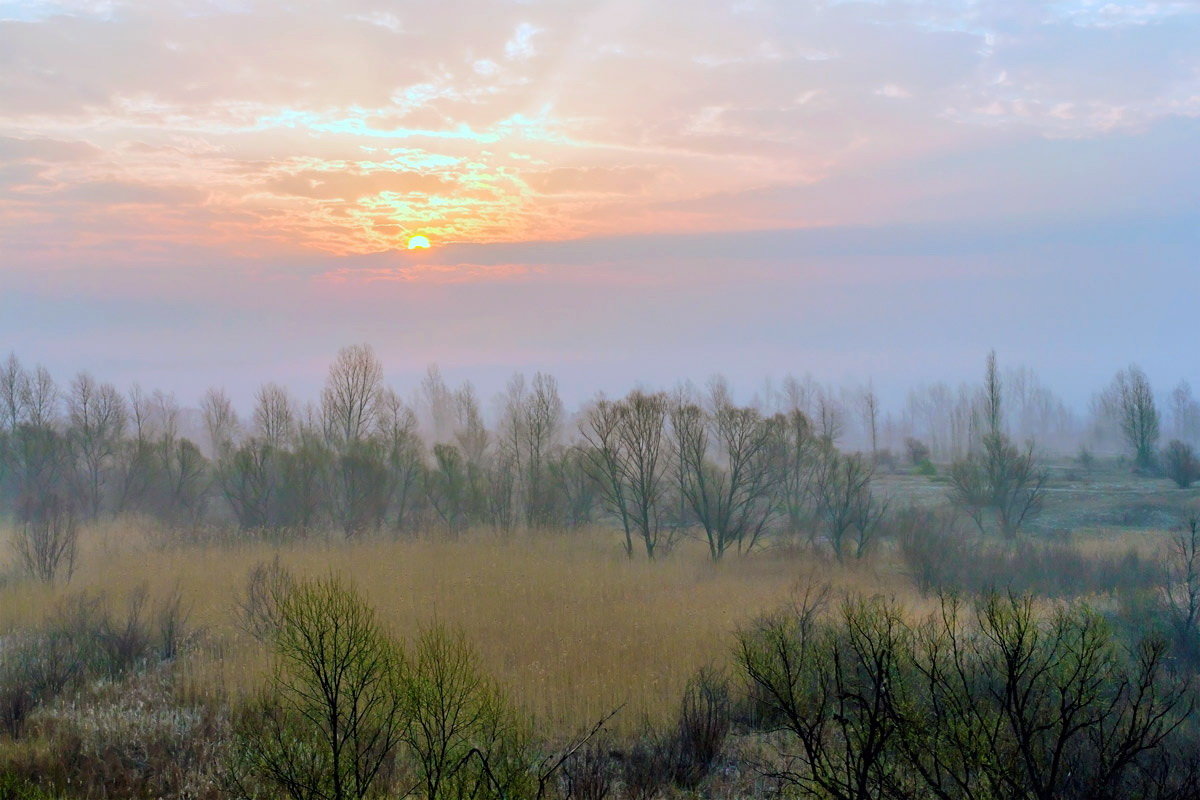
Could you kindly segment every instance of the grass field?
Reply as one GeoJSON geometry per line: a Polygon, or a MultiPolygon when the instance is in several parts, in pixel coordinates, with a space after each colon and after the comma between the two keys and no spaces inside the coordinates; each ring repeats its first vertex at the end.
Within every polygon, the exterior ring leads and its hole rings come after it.
{"type": "Polygon", "coordinates": [[[424,539],[355,543],[304,543],[279,548],[262,545],[190,545],[164,549],[149,529],[111,524],[87,532],[86,551],[70,584],[49,587],[25,580],[0,589],[0,631],[36,623],[65,596],[79,592],[104,593],[118,610],[133,589],[145,585],[153,599],[180,592],[192,626],[202,632],[203,642],[183,665],[194,690],[242,692],[256,685],[264,675],[268,661],[260,643],[238,627],[237,603],[254,564],[276,558],[297,576],[335,574],[353,581],[395,634],[403,638],[436,621],[463,629],[488,666],[544,731],[566,735],[624,704],[612,727],[618,732],[633,732],[646,720],[659,724],[675,712],[682,688],[692,673],[704,665],[727,665],[736,627],[810,586],[824,583],[836,588],[912,596],[910,582],[882,559],[837,568],[823,560],[777,550],[713,565],[700,547],[687,546],[658,563],[624,559],[611,535],[602,531],[499,538],[482,536],[453,541],[424,539]]]}

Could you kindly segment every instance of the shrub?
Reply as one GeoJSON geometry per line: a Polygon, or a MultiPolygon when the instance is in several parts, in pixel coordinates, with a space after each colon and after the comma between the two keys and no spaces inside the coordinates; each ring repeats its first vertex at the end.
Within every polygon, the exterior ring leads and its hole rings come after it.
{"type": "Polygon", "coordinates": [[[423,632],[416,642],[412,658],[401,679],[408,722],[402,734],[427,800],[440,800],[467,796],[484,798],[528,795],[531,776],[527,761],[525,732],[498,687],[483,671],[479,659],[462,634],[437,625],[423,632]]]}
{"type": "Polygon", "coordinates": [[[1174,482],[1181,489],[1189,488],[1193,483],[1200,479],[1200,462],[1191,446],[1178,440],[1172,440],[1163,451],[1161,458],[1163,473],[1174,482]]]}
{"type": "Polygon", "coordinates": [[[1194,707],[1187,678],[1171,670],[1164,641],[1151,635],[1126,651],[1099,615],[1082,605],[1039,612],[1032,597],[988,595],[969,612],[954,598],[943,598],[940,608],[921,623],[910,624],[896,605],[879,599],[848,599],[837,613],[823,618],[810,605],[769,616],[739,635],[738,661],[745,676],[775,708],[782,757],[773,775],[801,795],[852,798],[901,797],[1052,797],[1072,800],[1170,796],[1163,790],[1180,783],[1163,762],[1187,750],[1189,737],[1179,735],[1194,707]]]}
{"type": "Polygon", "coordinates": [[[28,574],[46,583],[53,582],[60,572],[65,571],[68,580],[73,572],[78,549],[78,531],[76,515],[72,507],[54,493],[43,497],[28,500],[22,504],[20,524],[15,534],[14,545],[18,562],[28,574]]]}
{"type": "Polygon", "coordinates": [[[729,686],[725,677],[712,669],[702,669],[688,684],[685,690],[677,723],[673,751],[673,778],[676,785],[686,789],[694,788],[706,778],[722,751],[731,723],[729,686]]]}
{"type": "Polygon", "coordinates": [[[921,440],[911,437],[905,439],[905,453],[909,463],[914,466],[919,466],[923,463],[929,461],[931,457],[931,452],[928,446],[921,440]]]}
{"type": "Polygon", "coordinates": [[[994,591],[1038,594],[1046,597],[1066,598],[1095,593],[1125,593],[1160,589],[1162,565],[1131,548],[1120,554],[1088,555],[1069,542],[1026,540],[1015,542],[1002,542],[965,535],[950,517],[933,512],[910,510],[896,516],[900,555],[910,576],[922,594],[950,591],[983,594],[994,591]]]}
{"type": "Polygon", "coordinates": [[[276,664],[271,687],[239,727],[240,759],[234,772],[242,794],[254,796],[248,782],[257,778],[294,800],[319,797],[331,800],[360,800],[370,795],[376,782],[392,762],[402,734],[404,706],[398,688],[403,662],[398,648],[381,630],[374,614],[355,591],[333,579],[300,581],[279,606],[279,627],[273,639],[276,664]]]}
{"type": "Polygon", "coordinates": [[[615,767],[606,747],[602,742],[590,744],[581,748],[565,760],[562,765],[562,773],[563,795],[570,800],[605,800],[612,791],[616,775],[615,767]]]}
{"type": "Polygon", "coordinates": [[[284,600],[295,584],[294,578],[281,564],[277,555],[271,562],[259,562],[249,572],[242,597],[237,604],[237,616],[239,625],[245,632],[262,642],[269,642],[282,626],[281,611],[284,600]]]}

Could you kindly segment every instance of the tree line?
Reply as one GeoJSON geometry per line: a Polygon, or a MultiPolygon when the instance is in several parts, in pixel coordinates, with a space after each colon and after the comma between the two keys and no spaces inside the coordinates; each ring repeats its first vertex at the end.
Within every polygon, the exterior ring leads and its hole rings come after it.
{"type": "MultiPolygon", "coordinates": [[[[628,555],[663,556],[685,532],[698,532],[714,559],[754,549],[775,535],[799,536],[827,543],[838,558],[865,554],[890,506],[873,482],[877,470],[897,460],[880,442],[879,402],[872,391],[863,396],[871,449],[852,452],[841,441],[845,409],[820,392],[808,396],[794,383],[782,405],[735,404],[728,384],[717,378],[703,392],[689,386],[670,392],[633,391],[621,399],[596,398],[575,415],[568,414],[553,376],[515,376],[498,398],[491,425],[470,383],[452,391],[433,369],[419,389],[425,418],[384,381],[382,365],[369,346],[357,345],[338,352],[317,403],[299,404],[282,385],[268,383],[258,390],[250,417],[241,417],[226,392],[214,388],[203,397],[196,426],[171,395],[134,389],[126,393],[83,372],[61,388],[43,367],[25,368],[14,355],[0,366],[0,506],[26,533],[20,558],[36,573],[72,559],[74,534],[79,523],[122,514],[142,514],[183,529],[218,523],[279,534],[332,529],[347,537],[440,528],[455,534],[470,528],[574,528],[598,522],[620,526],[628,555]]],[[[1013,535],[1040,511],[1044,479],[1033,440],[1020,443],[1009,435],[1013,389],[992,356],[965,418],[968,445],[950,467],[951,496],[981,527],[1013,535]]],[[[1096,403],[1122,432],[1138,469],[1164,468],[1193,481],[1200,472],[1191,445],[1177,440],[1159,453],[1160,416],[1144,372],[1134,367],[1121,371],[1096,403]]],[[[907,448],[913,462],[930,458],[930,447],[910,437],[907,448]]]]}

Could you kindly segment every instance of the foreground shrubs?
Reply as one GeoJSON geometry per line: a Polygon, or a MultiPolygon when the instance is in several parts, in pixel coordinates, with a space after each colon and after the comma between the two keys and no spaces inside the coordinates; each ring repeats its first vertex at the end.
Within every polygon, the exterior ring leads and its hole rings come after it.
{"type": "Polygon", "coordinates": [[[22,737],[32,711],[98,679],[117,681],[132,672],[174,659],[193,639],[179,595],[173,595],[160,602],[151,604],[147,591],[141,587],[130,594],[123,606],[115,605],[106,595],[78,594],[65,598],[47,617],[41,628],[11,635],[0,641],[0,732],[14,739],[22,737]]]}
{"type": "Polygon", "coordinates": [[[924,621],[910,624],[897,606],[878,599],[849,599],[827,616],[822,613],[823,598],[810,598],[795,607],[766,618],[739,635],[738,661],[763,709],[759,716],[777,736],[782,758],[770,769],[778,780],[807,797],[854,798],[1134,798],[1195,796],[1195,755],[1185,755],[1184,728],[1196,703],[1188,680],[1169,669],[1166,641],[1151,637],[1123,649],[1101,617],[1082,605],[1040,613],[1028,597],[992,594],[969,609],[952,597],[943,597],[939,609],[924,621]]]}
{"type": "Polygon", "coordinates": [[[373,610],[350,588],[335,579],[290,582],[286,591],[274,594],[272,643],[277,663],[270,688],[242,718],[239,730],[240,754],[233,774],[238,794],[252,798],[265,789],[296,799],[360,800],[398,790],[402,774],[427,799],[532,796],[536,777],[531,770],[526,734],[500,691],[481,669],[478,658],[461,636],[438,626],[421,633],[410,654],[381,628],[373,610]]]}

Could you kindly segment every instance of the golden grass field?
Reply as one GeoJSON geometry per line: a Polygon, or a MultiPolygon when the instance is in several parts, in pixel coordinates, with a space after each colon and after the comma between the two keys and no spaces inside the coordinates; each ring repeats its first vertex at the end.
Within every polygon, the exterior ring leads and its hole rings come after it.
{"type": "Polygon", "coordinates": [[[633,733],[646,719],[659,724],[675,712],[683,686],[694,671],[705,665],[728,666],[736,627],[813,585],[915,598],[909,580],[881,560],[840,567],[811,556],[772,550],[712,565],[700,547],[685,546],[663,561],[626,560],[611,534],[603,532],[471,537],[458,541],[425,539],[299,544],[278,548],[265,545],[193,545],[165,548],[135,523],[111,523],[89,531],[71,583],[49,587],[25,580],[0,587],[0,631],[36,622],[61,598],[72,592],[103,592],[118,605],[136,587],[146,585],[153,599],[179,591],[207,645],[194,651],[183,666],[192,690],[241,692],[256,686],[266,673],[268,659],[260,644],[238,628],[236,606],[253,565],[276,557],[297,576],[335,574],[353,581],[390,629],[403,638],[436,621],[459,627],[480,652],[484,662],[545,734],[567,736],[624,703],[611,728],[617,733],[633,733]]]}

